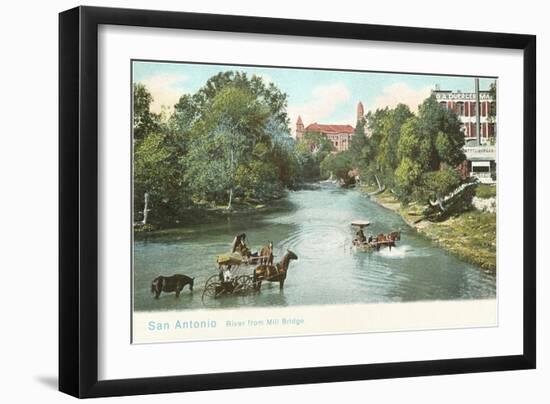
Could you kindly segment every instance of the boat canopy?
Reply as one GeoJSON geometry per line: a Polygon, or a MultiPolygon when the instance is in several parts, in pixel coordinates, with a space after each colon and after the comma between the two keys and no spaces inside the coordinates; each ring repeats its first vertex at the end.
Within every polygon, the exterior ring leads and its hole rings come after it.
{"type": "Polygon", "coordinates": [[[352,226],[365,227],[370,225],[370,222],[367,220],[355,220],[351,222],[351,224],[352,226]]]}

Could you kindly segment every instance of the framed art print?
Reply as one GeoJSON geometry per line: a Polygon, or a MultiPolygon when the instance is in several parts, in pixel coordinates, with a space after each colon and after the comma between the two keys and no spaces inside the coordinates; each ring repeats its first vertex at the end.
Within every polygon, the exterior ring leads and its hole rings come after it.
{"type": "Polygon", "coordinates": [[[534,368],[535,364],[535,36],[169,12],[79,7],[60,14],[60,390],[78,397],[89,397],[534,368]]]}

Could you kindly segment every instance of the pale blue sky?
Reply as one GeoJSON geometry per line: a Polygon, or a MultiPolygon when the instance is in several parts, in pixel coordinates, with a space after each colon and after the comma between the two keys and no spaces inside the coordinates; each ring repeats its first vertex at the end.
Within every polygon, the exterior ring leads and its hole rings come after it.
{"type": "MultiPolygon", "coordinates": [[[[297,115],[301,115],[306,125],[312,122],[350,124],[355,126],[355,113],[357,102],[362,101],[366,111],[387,105],[391,107],[398,102],[406,103],[414,110],[436,84],[440,85],[441,89],[460,90],[464,92],[474,91],[474,78],[466,77],[363,72],[330,71],[322,70],[234,66],[199,64],[146,62],[134,62],[133,71],[134,82],[141,82],[147,85],[155,100],[153,109],[159,110],[161,105],[172,106],[182,94],[195,92],[204,85],[208,78],[222,71],[237,70],[260,76],[275,83],[280,89],[288,95],[288,110],[293,128],[297,115]]],[[[494,79],[480,79],[480,90],[486,90],[494,79]]]]}

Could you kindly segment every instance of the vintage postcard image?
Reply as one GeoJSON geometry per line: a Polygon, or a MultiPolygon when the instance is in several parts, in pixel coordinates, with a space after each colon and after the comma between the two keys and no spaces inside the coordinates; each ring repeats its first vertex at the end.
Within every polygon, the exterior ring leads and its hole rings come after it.
{"type": "Polygon", "coordinates": [[[493,326],[497,325],[496,239],[497,193],[497,78],[249,66],[133,60],[131,94],[133,127],[132,136],[133,237],[132,252],[132,343],[289,336],[493,326]]]}

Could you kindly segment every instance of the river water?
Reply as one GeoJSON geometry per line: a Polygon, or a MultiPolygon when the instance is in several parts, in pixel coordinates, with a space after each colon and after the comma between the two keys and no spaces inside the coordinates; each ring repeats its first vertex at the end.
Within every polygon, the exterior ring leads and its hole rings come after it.
{"type": "MultiPolygon", "coordinates": [[[[406,225],[399,215],[376,204],[359,191],[342,189],[330,184],[323,184],[312,189],[293,192],[265,212],[229,217],[200,225],[192,225],[157,233],[134,241],[134,309],[138,311],[181,310],[204,308],[201,297],[205,279],[217,273],[216,256],[228,251],[234,236],[245,231],[247,235],[247,244],[255,252],[272,239],[276,263],[288,249],[293,251],[300,259],[291,262],[284,288],[280,293],[278,283],[263,283],[261,293],[244,296],[231,296],[209,301],[207,307],[275,306],[391,302],[494,298],[496,291],[495,276],[452,256],[406,225]],[[387,233],[394,230],[402,230],[401,240],[396,248],[370,252],[357,251],[351,247],[354,232],[349,223],[356,219],[366,219],[372,222],[364,234],[387,233]],[[150,290],[151,281],[158,275],[171,275],[177,272],[196,278],[193,294],[186,287],[178,299],[173,294],[162,294],[158,300],[153,299],[150,290]]],[[[253,266],[242,265],[238,270],[246,275],[252,272],[253,266]]]]}

